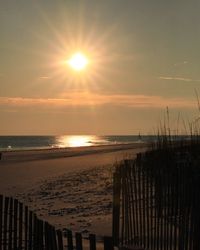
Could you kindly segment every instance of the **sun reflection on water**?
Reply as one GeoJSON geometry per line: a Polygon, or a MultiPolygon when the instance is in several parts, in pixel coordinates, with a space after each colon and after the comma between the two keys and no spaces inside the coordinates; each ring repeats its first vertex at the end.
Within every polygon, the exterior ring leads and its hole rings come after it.
{"type": "Polygon", "coordinates": [[[63,136],[58,139],[58,146],[61,147],[80,147],[87,146],[91,146],[95,145],[93,143],[95,139],[95,136],[87,136],[77,135],[75,136],[63,136]]]}

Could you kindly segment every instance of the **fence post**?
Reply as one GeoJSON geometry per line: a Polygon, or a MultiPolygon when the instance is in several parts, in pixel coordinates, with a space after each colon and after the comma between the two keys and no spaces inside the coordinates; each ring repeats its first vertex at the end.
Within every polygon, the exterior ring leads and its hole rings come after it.
{"type": "Polygon", "coordinates": [[[92,234],[90,234],[89,237],[90,246],[90,250],[96,250],[96,235],[92,234]]]}
{"type": "Polygon", "coordinates": [[[113,208],[112,225],[113,244],[118,247],[119,243],[119,234],[120,216],[120,203],[121,185],[120,168],[118,167],[113,175],[113,208]]]}
{"type": "Polygon", "coordinates": [[[61,230],[57,230],[57,234],[58,244],[58,250],[63,250],[63,242],[62,231],[61,230]]]}
{"type": "Polygon", "coordinates": [[[75,234],[76,242],[76,250],[83,250],[82,243],[82,237],[81,233],[76,232],[78,233],[75,234]]]}
{"type": "Polygon", "coordinates": [[[104,236],[104,250],[114,250],[113,242],[113,238],[108,236],[104,236]]]}
{"type": "Polygon", "coordinates": [[[67,236],[68,246],[68,250],[73,250],[73,240],[72,231],[71,230],[67,230],[67,236]]]}

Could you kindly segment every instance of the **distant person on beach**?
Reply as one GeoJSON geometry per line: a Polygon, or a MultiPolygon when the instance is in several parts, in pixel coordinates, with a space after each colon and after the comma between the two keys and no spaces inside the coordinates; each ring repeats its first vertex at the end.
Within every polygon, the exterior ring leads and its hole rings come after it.
{"type": "Polygon", "coordinates": [[[0,161],[2,158],[2,152],[0,152],[0,161]]]}

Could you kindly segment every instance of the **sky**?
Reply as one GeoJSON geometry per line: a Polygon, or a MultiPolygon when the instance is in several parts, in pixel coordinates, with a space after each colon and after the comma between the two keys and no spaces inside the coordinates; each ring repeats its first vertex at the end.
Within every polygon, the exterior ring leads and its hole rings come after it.
{"type": "Polygon", "coordinates": [[[95,134],[99,135],[118,134],[154,134],[166,116],[166,109],[169,108],[170,124],[172,131],[180,128],[180,133],[185,133],[184,128],[199,115],[196,93],[200,93],[200,74],[199,70],[200,62],[200,17],[199,13],[200,5],[199,0],[108,0],[0,0],[0,135],[50,135],[73,134],[95,134]],[[83,72],[75,72],[67,66],[66,61],[76,50],[85,53],[91,62],[83,72]]]}

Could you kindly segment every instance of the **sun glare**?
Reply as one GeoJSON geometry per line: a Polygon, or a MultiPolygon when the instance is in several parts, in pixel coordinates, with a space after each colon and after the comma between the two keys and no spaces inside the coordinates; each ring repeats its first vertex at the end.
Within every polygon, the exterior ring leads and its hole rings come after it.
{"type": "Polygon", "coordinates": [[[89,62],[88,58],[83,54],[79,52],[78,52],[74,54],[73,54],[71,58],[67,61],[68,64],[73,70],[78,71],[84,70],[87,66],[89,62]]]}
{"type": "Polygon", "coordinates": [[[88,146],[92,146],[93,144],[92,140],[93,142],[95,138],[94,136],[80,136],[82,135],[78,136],[79,135],[75,136],[62,136],[60,139],[59,137],[58,146],[62,148],[63,147],[77,147],[88,146]]]}

